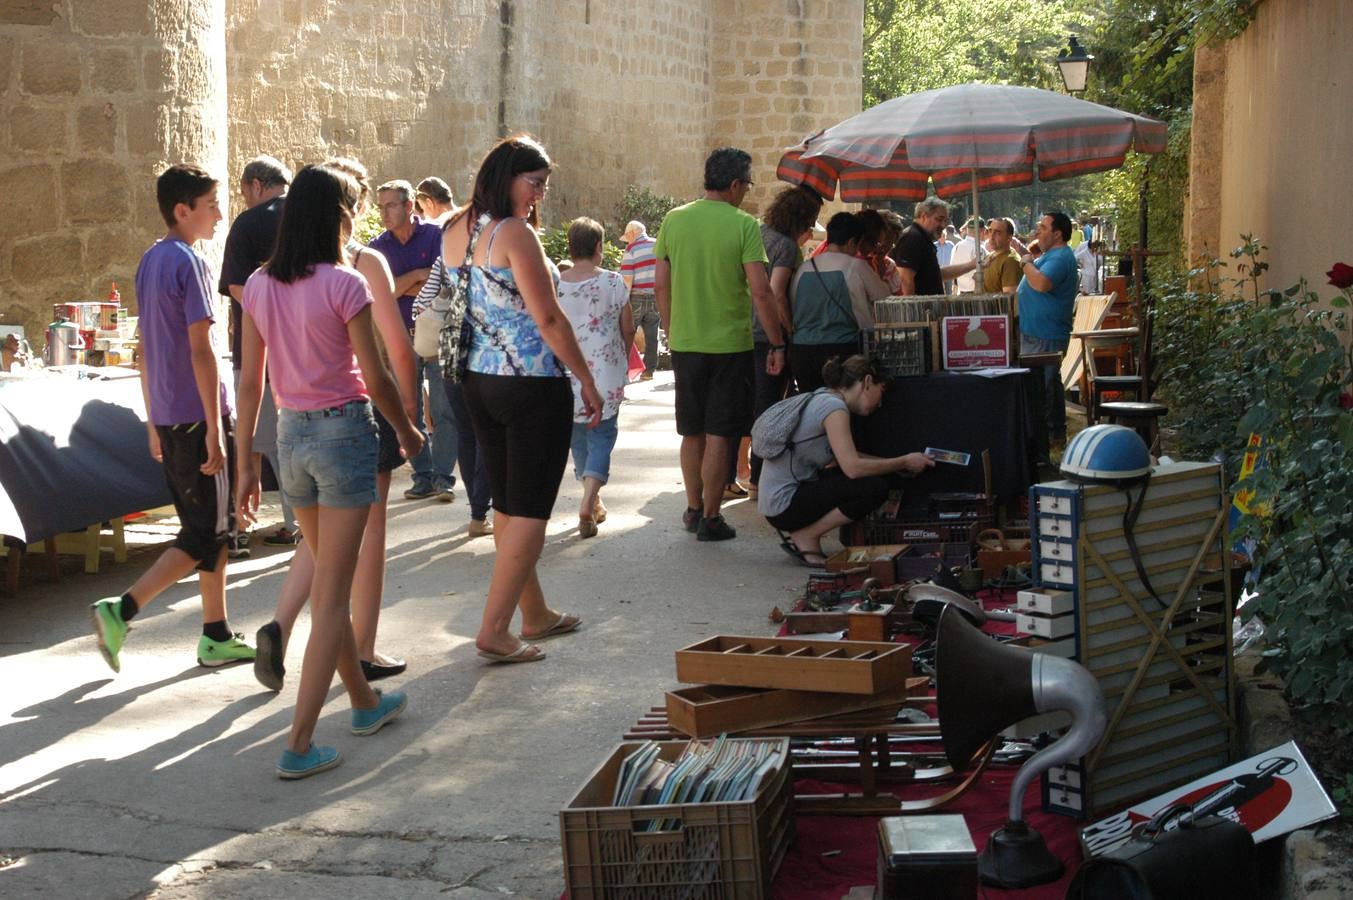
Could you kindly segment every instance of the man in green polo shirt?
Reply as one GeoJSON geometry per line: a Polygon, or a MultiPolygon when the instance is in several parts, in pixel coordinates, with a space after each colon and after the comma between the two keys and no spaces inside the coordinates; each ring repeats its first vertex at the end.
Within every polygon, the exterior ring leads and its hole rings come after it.
{"type": "Polygon", "coordinates": [[[775,313],[765,266],[767,260],[757,220],[739,209],[752,183],[750,154],[732,147],[714,150],[705,162],[705,197],[670,211],[663,221],[655,247],[655,296],[663,327],[667,334],[676,381],[676,423],[682,439],[680,458],[686,497],[683,525],[701,541],[728,540],[736,534],[719,513],[731,457],[740,438],[750,431],[753,403],[753,346],[749,305],[756,312],[771,343],[766,372],[777,375],[785,361],[785,338],[775,313]]]}

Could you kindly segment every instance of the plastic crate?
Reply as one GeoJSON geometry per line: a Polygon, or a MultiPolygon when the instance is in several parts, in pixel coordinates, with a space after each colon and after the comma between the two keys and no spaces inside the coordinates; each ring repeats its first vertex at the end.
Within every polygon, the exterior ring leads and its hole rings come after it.
{"type": "Polygon", "coordinates": [[[975,520],[894,519],[877,518],[872,516],[841,527],[839,538],[844,546],[859,546],[897,544],[936,543],[967,545],[969,552],[978,532],[985,526],[975,520]]]}
{"type": "MultiPolygon", "coordinates": [[[[565,879],[570,900],[736,900],[768,897],[770,884],[795,835],[788,739],[777,739],[782,744],[780,766],[764,780],[754,800],[658,806],[614,807],[610,805],[621,762],[641,744],[623,743],[593,773],[560,814],[565,879]],[[647,832],[648,823],[656,819],[667,821],[663,831],[647,832]]],[[[661,742],[660,758],[675,759],[688,744],[684,741],[661,742]]]]}

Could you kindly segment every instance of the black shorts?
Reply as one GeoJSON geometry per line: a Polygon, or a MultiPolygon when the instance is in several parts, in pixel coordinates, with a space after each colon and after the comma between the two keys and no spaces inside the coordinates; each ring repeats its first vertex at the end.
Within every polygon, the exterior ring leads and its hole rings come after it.
{"type": "Polygon", "coordinates": [[[898,475],[886,475],[849,478],[838,468],[821,471],[817,479],[801,482],[797,487],[788,507],[780,513],[766,518],[773,527],[786,532],[796,531],[818,521],[834,509],[838,509],[852,521],[858,521],[876,510],[887,500],[890,489],[900,486],[902,482],[898,475]]]}
{"type": "Polygon", "coordinates": [[[507,515],[549,520],[559,490],[572,439],[573,395],[568,378],[501,376],[470,372],[465,378],[463,394],[490,483],[493,508],[507,515]]]}
{"type": "Polygon", "coordinates": [[[197,570],[215,572],[221,553],[235,530],[234,492],[235,450],[233,422],[224,416],[221,426],[222,440],[226,449],[226,465],[213,476],[203,475],[200,468],[207,458],[205,422],[156,427],[162,454],[162,464],[180,524],[180,531],[172,544],[197,561],[197,570]]]}
{"type": "Polygon", "coordinates": [[[720,354],[680,351],[672,351],[671,355],[676,385],[676,421],[678,434],[685,436],[711,435],[737,439],[750,432],[754,399],[754,355],[752,349],[743,352],[720,354]]]}
{"type": "Polygon", "coordinates": [[[390,472],[399,467],[405,462],[396,432],[393,427],[372,404],[372,410],[377,425],[379,442],[377,472],[382,474],[390,472]]]}

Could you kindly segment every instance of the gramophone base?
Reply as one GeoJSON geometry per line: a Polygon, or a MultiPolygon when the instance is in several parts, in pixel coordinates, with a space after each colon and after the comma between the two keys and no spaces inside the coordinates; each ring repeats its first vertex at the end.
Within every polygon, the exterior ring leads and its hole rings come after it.
{"type": "Polygon", "coordinates": [[[1007,888],[1025,888],[1058,880],[1064,872],[1063,863],[1051,854],[1040,834],[1023,822],[1010,822],[992,834],[978,861],[980,880],[986,885],[1007,888]]]}

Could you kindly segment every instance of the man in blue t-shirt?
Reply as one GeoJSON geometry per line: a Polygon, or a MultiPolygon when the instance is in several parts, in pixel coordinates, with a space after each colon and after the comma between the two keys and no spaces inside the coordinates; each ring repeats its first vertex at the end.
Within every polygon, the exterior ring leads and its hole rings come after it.
{"type": "MultiPolygon", "coordinates": [[[[1036,260],[1030,253],[1021,257],[1022,278],[1017,288],[1021,354],[1064,353],[1069,343],[1078,284],[1078,266],[1073,252],[1067,244],[1072,234],[1072,222],[1063,212],[1048,212],[1039,220],[1036,231],[1037,242],[1044,252],[1036,260]]],[[[1055,442],[1064,441],[1066,436],[1065,404],[1059,366],[1042,366],[1045,385],[1047,426],[1050,439],[1055,442]]]]}
{"type": "MultiPolygon", "coordinates": [[[[413,219],[414,189],[407,180],[395,180],[382,184],[377,190],[377,201],[381,219],[387,230],[370,242],[370,247],[385,256],[394,279],[397,302],[406,327],[412,332],[414,324],[412,314],[413,303],[441,252],[442,232],[437,225],[413,219]]],[[[452,473],[457,460],[456,421],[445,393],[438,360],[434,358],[417,358],[415,366],[415,394],[418,398],[416,423],[426,439],[422,451],[411,460],[413,483],[404,493],[410,499],[437,498],[450,503],[454,498],[455,479],[452,473]],[[431,437],[424,430],[423,387],[426,378],[433,430],[431,437]]]]}

